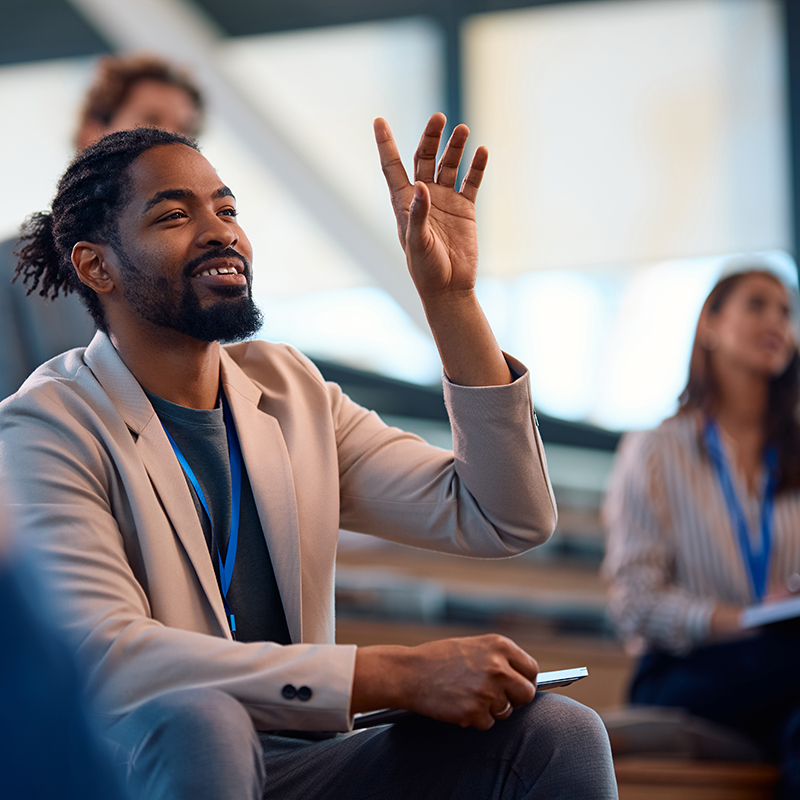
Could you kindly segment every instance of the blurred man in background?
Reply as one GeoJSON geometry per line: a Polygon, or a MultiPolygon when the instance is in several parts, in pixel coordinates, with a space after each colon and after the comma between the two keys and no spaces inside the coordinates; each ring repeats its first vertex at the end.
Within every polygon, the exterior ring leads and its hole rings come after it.
{"type": "MultiPolygon", "coordinates": [[[[204,103],[200,90],[185,72],[169,62],[150,55],[107,56],[100,61],[79,115],[74,141],[77,151],[81,150],[108,133],[142,126],[156,127],[194,137],[199,133],[203,117],[204,103]]],[[[14,392],[34,369],[45,361],[71,348],[88,345],[95,331],[95,325],[75,294],[65,297],[58,303],[51,303],[53,295],[26,297],[26,287],[20,282],[12,284],[17,260],[15,254],[16,237],[0,242],[0,335],[5,346],[0,351],[0,400],[14,392]]]]}

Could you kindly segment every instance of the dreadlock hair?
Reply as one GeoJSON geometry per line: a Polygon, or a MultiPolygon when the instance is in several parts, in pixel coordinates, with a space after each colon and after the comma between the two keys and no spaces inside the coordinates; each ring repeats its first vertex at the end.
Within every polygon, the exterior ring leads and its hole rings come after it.
{"type": "Polygon", "coordinates": [[[40,296],[51,299],[76,291],[100,331],[108,332],[101,302],[93,290],[81,282],[72,264],[71,256],[74,245],[82,240],[119,246],[118,214],[130,198],[129,166],[144,152],[158,145],[182,144],[200,150],[195,142],[182,135],[154,128],[139,128],[113,133],[101,139],[77,155],[60,179],[51,212],[39,212],[30,216],[22,225],[16,254],[18,258],[14,281],[20,277],[27,287],[27,295],[37,290],[40,296]]]}
{"type": "MultiPolygon", "coordinates": [[[[798,418],[798,404],[800,400],[800,356],[796,345],[789,363],[783,372],[770,381],[767,412],[765,420],[766,441],[776,446],[778,457],[777,492],[800,489],[800,422],[798,418]]],[[[703,345],[701,332],[709,320],[720,312],[734,291],[744,279],[753,276],[766,277],[783,286],[782,282],[772,273],[761,269],[753,269],[727,275],[717,283],[705,301],[699,317],[690,359],[688,383],[679,397],[679,407],[676,417],[698,412],[702,417],[716,416],[720,402],[719,389],[712,365],[712,353],[703,345]]],[[[701,453],[705,451],[701,436],[699,438],[701,453]]]]}

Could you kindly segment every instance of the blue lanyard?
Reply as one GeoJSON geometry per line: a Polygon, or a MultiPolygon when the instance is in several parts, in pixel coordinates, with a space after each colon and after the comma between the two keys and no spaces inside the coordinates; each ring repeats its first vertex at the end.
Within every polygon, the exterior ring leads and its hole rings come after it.
{"type": "Polygon", "coordinates": [[[238,540],[241,493],[241,452],[236,430],[230,410],[223,393],[222,398],[223,412],[228,441],[232,494],[230,532],[225,560],[222,558],[210,511],[204,493],[194,472],[175,441],[162,423],[165,433],[182,468],[195,490],[209,521],[218,557],[220,581],[224,606],[229,619],[232,633],[235,639],[236,629],[235,617],[228,603],[227,596],[230,586],[236,559],[238,540]]]}
{"type": "Polygon", "coordinates": [[[777,464],[777,452],[774,446],[767,447],[764,453],[765,483],[760,515],[760,542],[757,550],[754,549],[743,510],[735,489],[731,471],[721,441],[717,423],[713,420],[708,420],[705,427],[705,437],[706,445],[717,475],[728,509],[732,525],[736,533],[745,566],[749,574],[752,596],[756,602],[761,602],[766,594],[767,582],[772,545],[772,533],[777,464]]]}

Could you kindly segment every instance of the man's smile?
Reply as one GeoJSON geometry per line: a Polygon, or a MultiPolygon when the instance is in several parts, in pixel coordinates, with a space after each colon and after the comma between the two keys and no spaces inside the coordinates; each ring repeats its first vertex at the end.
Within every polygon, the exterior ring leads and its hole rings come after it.
{"type": "Polygon", "coordinates": [[[229,259],[215,259],[198,267],[192,276],[192,280],[197,280],[212,285],[245,285],[247,281],[245,273],[245,265],[240,261],[234,263],[229,259]]]}
{"type": "Polygon", "coordinates": [[[208,252],[193,260],[185,267],[184,272],[194,281],[213,286],[224,286],[247,285],[248,262],[244,257],[231,248],[223,250],[208,252]]]}

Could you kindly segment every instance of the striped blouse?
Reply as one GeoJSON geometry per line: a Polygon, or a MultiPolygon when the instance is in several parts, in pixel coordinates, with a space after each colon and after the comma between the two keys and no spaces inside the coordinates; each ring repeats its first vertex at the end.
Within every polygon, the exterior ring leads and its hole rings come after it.
{"type": "MultiPolygon", "coordinates": [[[[609,539],[602,571],[611,582],[609,613],[619,632],[633,651],[654,648],[682,654],[708,639],[710,617],[716,603],[743,606],[753,604],[748,575],[714,467],[701,447],[697,418],[689,415],[664,421],[656,430],[627,434],[619,447],[603,511],[609,539]]],[[[800,572],[800,491],[783,492],[775,498],[772,551],[768,579],[768,591],[782,589],[791,573],[800,572]]],[[[743,477],[734,473],[735,486],[753,537],[760,536],[761,496],[748,495],[743,477]]],[[[729,445],[722,439],[729,462],[733,464],[729,445]]]]}

